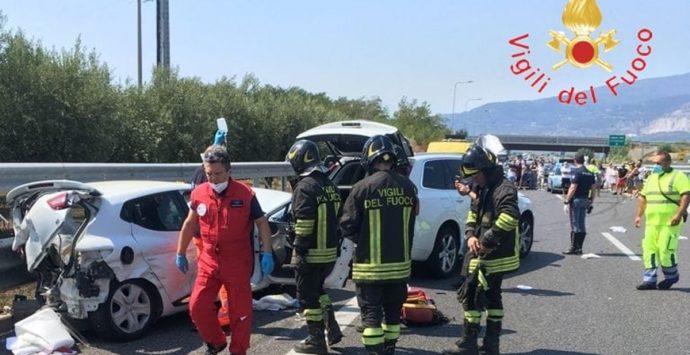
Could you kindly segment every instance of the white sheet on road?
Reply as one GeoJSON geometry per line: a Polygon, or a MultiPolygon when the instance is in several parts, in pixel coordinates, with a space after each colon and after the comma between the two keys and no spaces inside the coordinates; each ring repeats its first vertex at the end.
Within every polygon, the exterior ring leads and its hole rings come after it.
{"type": "MultiPolygon", "coordinates": [[[[74,345],[74,341],[61,321],[58,315],[50,308],[45,308],[36,312],[32,315],[20,321],[15,324],[15,332],[17,337],[11,341],[8,339],[7,344],[7,348],[17,355],[34,354],[51,354],[58,350],[67,351],[74,345]]],[[[65,352],[57,352],[61,354],[65,352]]]]}
{"type": "Polygon", "coordinates": [[[278,311],[287,308],[295,308],[299,306],[298,300],[294,298],[287,294],[281,294],[279,295],[269,295],[265,296],[258,300],[253,300],[252,306],[254,310],[261,311],[265,310],[272,311],[278,311]]]}

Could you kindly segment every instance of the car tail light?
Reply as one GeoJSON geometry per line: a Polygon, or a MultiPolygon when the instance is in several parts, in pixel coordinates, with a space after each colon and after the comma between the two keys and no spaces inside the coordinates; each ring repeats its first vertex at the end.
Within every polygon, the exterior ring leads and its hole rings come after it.
{"type": "Polygon", "coordinates": [[[59,210],[64,209],[69,207],[68,196],[69,195],[65,192],[66,193],[61,193],[49,199],[47,202],[50,207],[55,210],[59,210]]]}

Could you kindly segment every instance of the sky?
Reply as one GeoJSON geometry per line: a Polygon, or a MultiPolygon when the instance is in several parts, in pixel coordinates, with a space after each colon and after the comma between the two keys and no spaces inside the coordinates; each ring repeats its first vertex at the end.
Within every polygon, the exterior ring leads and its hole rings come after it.
{"type": "MultiPolygon", "coordinates": [[[[567,65],[555,72],[550,66],[564,59],[565,55],[548,48],[549,30],[563,31],[569,39],[575,36],[562,22],[561,16],[567,0],[303,0],[222,1],[218,0],[170,0],[171,64],[184,76],[194,76],[210,83],[224,76],[240,78],[251,72],[264,84],[285,87],[297,86],[312,92],[323,92],[332,97],[365,98],[380,97],[391,113],[403,97],[428,103],[434,113],[457,113],[492,102],[538,99],[557,95],[563,89],[574,87],[578,91],[601,85],[611,76],[624,76],[637,56],[638,30],[650,29],[654,37],[645,44],[651,46],[653,52],[644,58],[645,68],[636,74],[640,79],[690,73],[690,0],[597,0],[603,16],[603,23],[591,36],[613,29],[620,44],[608,53],[600,53],[600,58],[613,65],[613,72],[607,72],[597,66],[583,69],[567,65]],[[514,75],[510,68],[520,59],[527,59],[531,66],[552,79],[541,94],[524,79],[530,72],[514,75]],[[521,43],[530,46],[530,54],[512,58],[522,50],[509,44],[509,39],[529,34],[521,43]]],[[[110,68],[116,84],[136,83],[137,73],[136,0],[0,0],[0,9],[6,18],[4,30],[21,31],[47,48],[71,48],[79,37],[84,47],[95,51],[110,68]]],[[[149,79],[156,60],[156,1],[144,1],[142,7],[144,81],[149,79]]]]}

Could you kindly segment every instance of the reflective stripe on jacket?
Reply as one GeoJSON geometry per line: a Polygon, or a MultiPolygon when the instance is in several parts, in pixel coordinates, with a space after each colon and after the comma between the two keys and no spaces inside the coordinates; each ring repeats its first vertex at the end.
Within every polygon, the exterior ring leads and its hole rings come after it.
{"type": "Polygon", "coordinates": [[[418,203],[415,186],[408,178],[392,171],[378,171],[356,184],[345,202],[340,225],[343,237],[351,239],[357,245],[353,262],[353,280],[357,282],[403,282],[409,279],[411,268],[411,251],[417,207],[418,203]]]}
{"type": "Polygon", "coordinates": [[[325,263],[334,262],[337,257],[338,238],[337,233],[337,220],[341,207],[341,198],[337,188],[324,174],[316,172],[300,180],[296,187],[292,197],[292,207],[295,220],[295,248],[299,248],[306,252],[306,263],[325,263]]]}

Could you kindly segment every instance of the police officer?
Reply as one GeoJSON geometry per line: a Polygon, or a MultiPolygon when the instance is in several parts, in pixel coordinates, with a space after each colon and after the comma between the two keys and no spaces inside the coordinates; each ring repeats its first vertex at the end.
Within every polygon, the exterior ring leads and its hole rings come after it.
{"type": "Polygon", "coordinates": [[[646,180],[639,197],[634,224],[637,229],[641,226],[642,217],[643,213],[645,217],[645,230],[642,244],[645,270],[642,283],[636,287],[639,290],[668,289],[679,280],[676,251],[678,246],[678,238],[683,221],[687,218],[687,209],[690,202],[690,180],[684,173],[674,170],[671,166],[671,157],[666,151],[659,151],[653,158],[655,165],[650,176],[646,180]],[[660,265],[665,279],[657,284],[657,269],[660,265]]]}
{"type": "Polygon", "coordinates": [[[570,236],[571,244],[569,249],[563,252],[563,254],[570,255],[581,255],[584,241],[586,236],[586,230],[585,219],[588,209],[590,212],[595,196],[595,175],[584,166],[584,155],[581,153],[577,153],[574,158],[575,167],[571,172],[572,180],[568,191],[563,200],[565,210],[569,215],[571,230],[570,236]]]}
{"type": "Polygon", "coordinates": [[[369,175],[354,185],[345,203],[340,224],[343,237],[352,240],[356,245],[354,256],[352,277],[356,285],[356,292],[361,313],[363,329],[362,341],[369,354],[394,354],[396,342],[400,334],[400,316],[402,306],[407,296],[407,282],[410,276],[411,266],[411,250],[415,220],[418,203],[415,185],[406,177],[393,171],[397,161],[392,142],[387,137],[379,135],[370,138],[364,145],[361,163],[369,175]]]}
{"type": "Polygon", "coordinates": [[[471,179],[479,186],[477,199],[473,199],[467,219],[465,233],[469,262],[464,263],[462,273],[468,277],[462,285],[458,297],[464,308],[463,336],[452,348],[444,350],[443,354],[491,354],[499,354],[499,338],[502,326],[503,310],[501,295],[501,286],[504,274],[519,268],[519,256],[517,251],[519,214],[516,187],[504,177],[502,167],[496,164],[496,158],[494,153],[476,144],[468,149],[461,164],[462,176],[471,179]],[[480,349],[477,342],[480,326],[481,314],[485,309],[487,313],[486,332],[482,346],[480,349]]]}
{"type": "Polygon", "coordinates": [[[227,346],[226,339],[218,320],[215,304],[221,285],[228,291],[230,328],[232,329],[230,353],[244,355],[249,347],[252,323],[252,298],[250,280],[253,264],[253,251],[250,243],[253,225],[257,224],[262,243],[261,259],[260,264],[264,275],[270,274],[273,269],[271,234],[268,222],[251,187],[230,178],[230,157],[224,146],[212,145],[206,149],[203,155],[204,170],[208,181],[196,187],[192,192],[190,199],[190,210],[181,230],[177,249],[176,266],[183,272],[187,272],[188,266],[186,252],[195,230],[199,230],[202,243],[202,250],[199,256],[197,274],[190,301],[190,315],[201,337],[207,345],[207,354],[211,355],[219,353],[227,346]]]}
{"type": "Polygon", "coordinates": [[[316,143],[306,140],[299,140],[293,144],[286,157],[300,179],[294,188],[292,199],[292,211],[295,222],[295,235],[292,264],[295,268],[298,299],[308,326],[309,336],[293,348],[296,352],[310,354],[328,354],[324,333],[326,326],[328,330],[328,345],[334,345],[342,340],[342,334],[336,320],[330,298],[323,288],[324,279],[329,275],[337,256],[338,240],[337,232],[338,226],[338,218],[341,206],[341,199],[338,189],[326,176],[327,168],[322,164],[316,143]]]}

